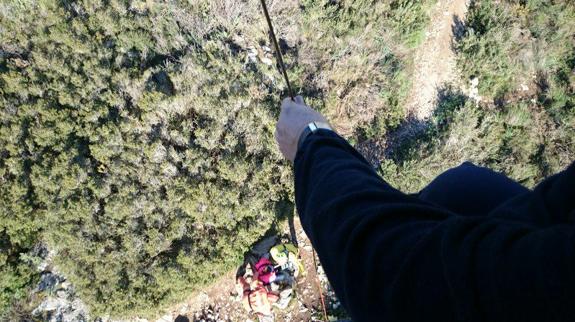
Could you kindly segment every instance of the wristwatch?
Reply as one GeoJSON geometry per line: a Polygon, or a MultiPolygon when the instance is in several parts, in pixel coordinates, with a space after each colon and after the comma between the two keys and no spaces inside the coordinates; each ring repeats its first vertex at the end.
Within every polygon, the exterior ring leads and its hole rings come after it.
{"type": "Polygon", "coordinates": [[[330,125],[324,122],[310,122],[304,129],[299,138],[298,143],[298,150],[300,149],[307,137],[316,132],[320,129],[324,129],[332,131],[334,130],[330,127],[330,125]]]}

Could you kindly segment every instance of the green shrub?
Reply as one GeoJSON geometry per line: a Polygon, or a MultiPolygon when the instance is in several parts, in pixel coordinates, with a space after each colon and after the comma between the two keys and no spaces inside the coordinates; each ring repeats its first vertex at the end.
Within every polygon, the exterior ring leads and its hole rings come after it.
{"type": "Polygon", "coordinates": [[[429,20],[426,9],[436,1],[375,1],[371,0],[353,1],[303,1],[304,11],[301,17],[301,39],[298,61],[302,74],[293,78],[311,80],[300,87],[305,91],[309,91],[311,95],[323,99],[312,105],[324,112],[340,133],[354,142],[385,135],[387,130],[399,124],[404,116],[403,104],[410,89],[409,77],[413,58],[413,49],[418,43],[429,20]]]}
{"type": "Polygon", "coordinates": [[[479,78],[479,91],[484,100],[479,105],[462,98],[461,94],[448,89],[440,99],[434,115],[428,123],[421,126],[422,130],[400,142],[392,149],[391,158],[382,163],[381,172],[390,182],[407,191],[415,192],[422,188],[440,173],[465,161],[471,161],[504,173],[524,184],[531,187],[550,175],[563,169],[572,162],[575,155],[575,71],[575,5],[568,1],[473,1],[467,14],[465,35],[455,43],[459,66],[463,79],[479,78]]]}
{"type": "Polygon", "coordinates": [[[550,2],[534,0],[530,1],[475,1],[471,4],[466,21],[466,32],[462,39],[455,44],[459,55],[459,65],[464,78],[480,77],[479,87],[480,93],[488,99],[504,100],[522,91],[521,85],[527,86],[530,92],[537,90],[551,93],[556,86],[558,96],[573,94],[573,77],[575,43],[572,41],[575,30],[575,6],[570,1],[556,1],[550,2]]]}
{"type": "Polygon", "coordinates": [[[548,176],[561,170],[570,163],[575,152],[573,148],[573,139],[575,132],[572,127],[549,127],[551,121],[545,113],[538,111],[536,107],[519,104],[510,105],[505,110],[495,111],[479,108],[474,103],[467,101],[454,110],[449,111],[449,123],[443,123],[437,114],[427,125],[426,130],[399,144],[391,158],[383,161],[380,172],[391,184],[407,192],[417,192],[443,171],[467,161],[504,173],[530,188],[548,176]]]}
{"type": "MultiPolygon", "coordinates": [[[[56,264],[78,288],[80,296],[89,304],[94,314],[156,314],[159,305],[165,305],[183,297],[188,292],[208,282],[240,261],[245,247],[259,238],[275,218],[276,204],[290,202],[291,175],[273,144],[273,128],[278,106],[268,88],[258,88],[259,98],[246,95],[263,72],[246,70],[242,57],[231,55],[225,32],[214,30],[202,35],[186,35],[171,12],[178,9],[167,5],[114,2],[61,2],[43,1],[4,5],[8,10],[2,20],[4,47],[1,78],[3,103],[1,136],[2,206],[2,230],[13,248],[21,244],[24,250],[41,237],[57,252],[56,264]]],[[[20,266],[1,265],[13,274],[3,274],[2,304],[6,303],[4,296],[15,296],[28,281],[20,266]]]]}
{"type": "MultiPolygon", "coordinates": [[[[183,4],[142,1],[85,1],[27,0],[0,4],[0,139],[0,220],[1,248],[12,256],[0,262],[0,311],[20,299],[34,283],[34,266],[20,258],[39,241],[45,241],[55,251],[54,264],[74,285],[95,316],[152,316],[238,264],[244,251],[292,208],[293,188],[290,168],[282,159],[273,139],[280,98],[286,91],[275,66],[263,62],[274,58],[265,48],[270,44],[258,1],[193,1],[183,4]]],[[[359,132],[375,137],[402,120],[401,98],[388,92],[406,92],[409,56],[401,46],[414,46],[427,20],[422,2],[334,1],[302,1],[302,7],[276,2],[271,8],[292,80],[311,105],[327,113],[349,138],[356,140],[359,132]]]]}

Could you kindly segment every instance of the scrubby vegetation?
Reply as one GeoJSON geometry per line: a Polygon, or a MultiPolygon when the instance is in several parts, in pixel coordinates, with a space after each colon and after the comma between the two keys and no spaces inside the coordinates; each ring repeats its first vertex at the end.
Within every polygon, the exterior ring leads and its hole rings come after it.
{"type": "MultiPolygon", "coordinates": [[[[281,97],[286,93],[274,61],[258,1],[204,0],[183,2],[22,0],[0,3],[0,316],[8,317],[26,298],[37,279],[34,246],[43,241],[55,252],[54,265],[71,280],[94,315],[151,316],[238,264],[245,249],[293,210],[291,168],[280,156],[272,137],[281,97]]],[[[309,104],[326,114],[338,131],[356,145],[378,140],[387,149],[379,161],[384,178],[405,191],[417,191],[442,171],[467,159],[503,172],[529,186],[566,166],[575,157],[575,7],[570,1],[478,1],[471,4],[464,31],[454,43],[463,80],[478,79],[482,101],[476,104],[457,88],[444,87],[434,116],[426,122],[407,119],[403,107],[411,85],[412,54],[420,43],[429,20],[426,13],[435,1],[304,0],[269,2],[292,81],[309,104]],[[413,135],[396,136],[409,126],[413,135]]]]}
{"type": "MultiPolygon", "coordinates": [[[[258,1],[192,1],[185,3],[138,1],[84,1],[28,0],[2,2],[0,9],[0,227],[0,310],[7,317],[13,307],[23,300],[37,278],[33,248],[40,240],[55,252],[54,265],[69,278],[94,315],[110,315],[116,317],[153,315],[239,263],[242,252],[274,223],[292,210],[292,181],[290,167],[281,159],[272,136],[284,86],[275,67],[258,1]]],[[[388,127],[399,124],[403,116],[401,103],[409,85],[410,52],[418,43],[427,22],[426,1],[305,1],[298,3],[270,1],[291,76],[300,93],[309,98],[308,102],[328,115],[342,133],[356,142],[360,136],[383,136],[388,127]]]]}
{"type": "Polygon", "coordinates": [[[483,100],[477,104],[455,89],[447,88],[440,92],[439,102],[435,113],[431,120],[422,126],[417,134],[400,143],[383,163],[382,172],[387,179],[404,190],[417,191],[444,170],[468,160],[505,173],[530,188],[546,177],[563,169],[574,160],[575,152],[575,5],[568,1],[478,1],[472,2],[468,12],[464,34],[454,44],[458,57],[458,66],[465,81],[479,79],[479,93],[483,100]]]}

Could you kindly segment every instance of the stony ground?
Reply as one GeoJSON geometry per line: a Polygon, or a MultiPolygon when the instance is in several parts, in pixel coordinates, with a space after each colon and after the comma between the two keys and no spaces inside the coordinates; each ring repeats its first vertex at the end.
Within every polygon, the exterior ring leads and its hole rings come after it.
{"type": "MultiPolygon", "coordinates": [[[[318,280],[321,285],[323,295],[326,302],[326,308],[331,319],[342,317],[343,312],[320,265],[317,270],[314,265],[312,248],[309,240],[305,234],[297,217],[294,221],[295,231],[302,261],[308,274],[299,277],[296,290],[296,297],[285,310],[275,309],[275,321],[324,321],[319,293],[318,280]]],[[[241,299],[238,295],[235,288],[235,272],[231,271],[209,287],[193,295],[185,302],[174,308],[170,314],[165,315],[160,321],[164,322],[172,321],[178,317],[186,317],[191,321],[219,322],[224,321],[257,321],[257,317],[246,312],[241,304],[241,299]]],[[[289,231],[285,231],[285,235],[289,235],[289,231]]]]}

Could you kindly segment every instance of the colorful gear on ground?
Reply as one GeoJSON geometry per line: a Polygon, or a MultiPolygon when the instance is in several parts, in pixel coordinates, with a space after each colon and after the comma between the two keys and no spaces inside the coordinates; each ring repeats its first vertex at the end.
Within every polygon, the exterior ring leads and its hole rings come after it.
{"type": "Polygon", "coordinates": [[[255,269],[258,274],[258,279],[263,282],[263,283],[268,284],[274,280],[275,276],[275,272],[273,264],[265,257],[262,257],[255,265],[255,269]]]}
{"type": "Polygon", "coordinates": [[[296,278],[299,274],[304,272],[304,268],[298,258],[299,252],[298,248],[292,244],[280,244],[275,246],[270,249],[270,254],[274,261],[283,268],[287,267],[292,269],[294,271],[294,275],[296,278]]]}

